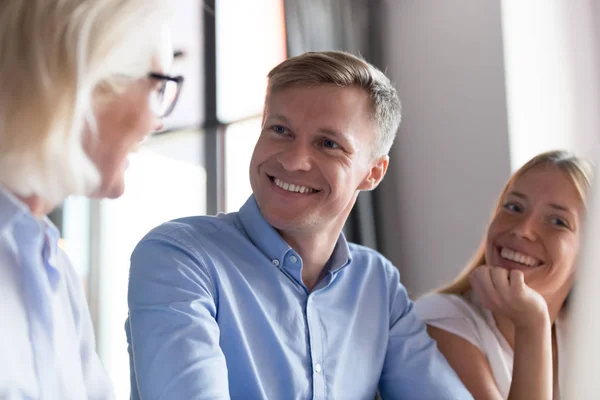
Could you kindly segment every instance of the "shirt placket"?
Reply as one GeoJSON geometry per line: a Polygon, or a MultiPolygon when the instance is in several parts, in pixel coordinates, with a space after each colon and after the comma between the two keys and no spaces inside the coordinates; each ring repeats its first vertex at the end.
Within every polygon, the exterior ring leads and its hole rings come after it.
{"type": "Polygon", "coordinates": [[[19,247],[19,252],[23,283],[23,291],[28,312],[30,342],[33,350],[36,372],[38,379],[39,388],[42,398],[53,398],[52,396],[58,395],[58,383],[55,378],[55,360],[52,331],[53,333],[52,300],[50,286],[42,255],[43,237],[38,226],[34,226],[35,221],[25,221],[15,228],[15,237],[19,247]]]}
{"type": "Polygon", "coordinates": [[[272,263],[280,268],[293,283],[306,294],[305,315],[307,327],[310,358],[310,366],[311,370],[313,399],[317,400],[326,399],[326,392],[325,373],[323,359],[324,354],[323,343],[323,330],[320,321],[318,308],[315,302],[317,293],[327,286],[331,280],[329,274],[323,281],[319,282],[312,292],[308,292],[301,278],[301,261],[298,255],[294,251],[290,251],[283,257],[284,261],[283,269],[275,258],[272,263]]]}
{"type": "Polygon", "coordinates": [[[318,308],[316,305],[316,300],[315,293],[312,293],[307,296],[306,314],[310,346],[311,363],[313,387],[313,399],[318,400],[326,398],[325,389],[325,373],[323,361],[323,333],[321,325],[319,321],[318,308]]]}

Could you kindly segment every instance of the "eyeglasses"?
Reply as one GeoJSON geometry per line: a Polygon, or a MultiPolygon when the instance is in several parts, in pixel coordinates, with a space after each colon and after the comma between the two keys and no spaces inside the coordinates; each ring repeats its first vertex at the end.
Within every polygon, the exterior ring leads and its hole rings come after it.
{"type": "Polygon", "coordinates": [[[177,102],[181,89],[184,80],[183,76],[178,76],[174,77],[155,73],[149,73],[149,78],[161,81],[161,85],[154,91],[151,100],[151,106],[155,114],[160,118],[168,116],[173,110],[177,102]]]}

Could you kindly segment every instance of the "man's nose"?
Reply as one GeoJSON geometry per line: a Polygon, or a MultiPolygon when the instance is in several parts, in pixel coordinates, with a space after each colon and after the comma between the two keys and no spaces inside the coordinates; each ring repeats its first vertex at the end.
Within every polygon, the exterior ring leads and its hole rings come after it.
{"type": "Polygon", "coordinates": [[[296,171],[308,171],[311,169],[312,161],[312,152],[308,145],[303,143],[291,143],[285,151],[281,153],[278,160],[284,169],[291,172],[296,171]]]}

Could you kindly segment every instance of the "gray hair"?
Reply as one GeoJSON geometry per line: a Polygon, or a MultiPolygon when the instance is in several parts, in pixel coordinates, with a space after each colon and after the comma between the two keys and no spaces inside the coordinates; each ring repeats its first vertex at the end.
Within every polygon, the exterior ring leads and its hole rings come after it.
{"type": "Polygon", "coordinates": [[[153,60],[168,69],[173,54],[168,36],[168,16],[172,14],[172,0],[0,0],[0,79],[2,86],[0,93],[0,182],[18,195],[25,197],[36,195],[53,204],[58,204],[71,194],[88,195],[100,185],[99,172],[84,150],[82,140],[85,131],[95,133],[95,109],[101,93],[104,100],[108,100],[134,81],[149,74],[153,60]]]}

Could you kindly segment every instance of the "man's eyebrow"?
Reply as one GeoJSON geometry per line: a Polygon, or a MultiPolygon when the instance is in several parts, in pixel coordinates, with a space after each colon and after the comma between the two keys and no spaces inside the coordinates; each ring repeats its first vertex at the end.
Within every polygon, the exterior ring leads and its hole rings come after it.
{"type": "Polygon", "coordinates": [[[289,121],[284,115],[280,114],[268,114],[267,116],[266,114],[265,120],[271,119],[275,119],[280,121],[286,124],[289,124],[289,121]]]}
{"type": "MultiPolygon", "coordinates": [[[[356,148],[356,141],[346,135],[342,133],[338,130],[330,127],[324,127],[319,129],[318,128],[318,132],[339,141],[341,145],[350,146],[354,151],[356,148]]],[[[265,121],[270,120],[274,120],[282,122],[284,124],[289,125],[290,123],[286,116],[277,112],[276,114],[271,114],[265,115],[265,121]]]]}
{"type": "Polygon", "coordinates": [[[339,141],[346,145],[351,146],[356,149],[356,145],[355,140],[354,140],[346,135],[335,129],[327,128],[322,128],[318,131],[325,135],[334,138],[334,139],[339,141]]]}

